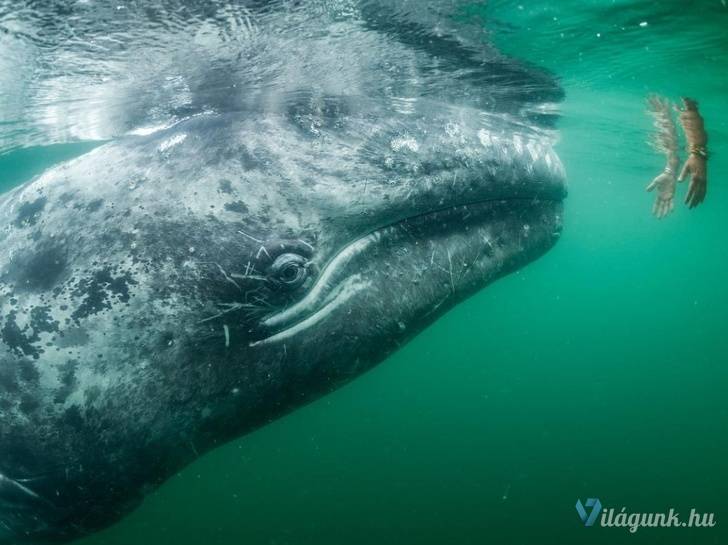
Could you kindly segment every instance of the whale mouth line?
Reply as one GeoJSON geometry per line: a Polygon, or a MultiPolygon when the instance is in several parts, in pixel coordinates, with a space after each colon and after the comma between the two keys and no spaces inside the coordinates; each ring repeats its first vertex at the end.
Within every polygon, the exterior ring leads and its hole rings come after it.
{"type": "Polygon", "coordinates": [[[250,343],[251,347],[274,344],[287,339],[307,329],[324,319],[336,309],[358,293],[370,287],[372,283],[358,274],[346,274],[347,265],[379,241],[387,230],[396,228],[410,221],[436,217],[480,207],[514,204],[525,207],[531,205],[561,203],[567,194],[563,191],[560,196],[507,197],[486,199],[444,207],[409,216],[380,227],[357,239],[340,250],[323,269],[315,284],[303,298],[289,307],[269,316],[262,321],[264,336],[250,343]]]}

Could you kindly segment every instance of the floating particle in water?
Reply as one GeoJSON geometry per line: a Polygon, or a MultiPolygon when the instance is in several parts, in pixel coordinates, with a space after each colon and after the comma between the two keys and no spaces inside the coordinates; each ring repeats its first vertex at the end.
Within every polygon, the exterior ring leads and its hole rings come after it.
{"type": "Polygon", "coordinates": [[[502,499],[504,501],[508,500],[509,494],[511,487],[511,483],[508,483],[503,494],[502,499]]]}

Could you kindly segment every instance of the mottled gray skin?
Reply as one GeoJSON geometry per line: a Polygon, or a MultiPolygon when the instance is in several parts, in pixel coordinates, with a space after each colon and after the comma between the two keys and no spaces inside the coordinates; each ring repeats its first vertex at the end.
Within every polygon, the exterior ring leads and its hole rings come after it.
{"type": "MultiPolygon", "coordinates": [[[[319,87],[295,89],[278,107],[202,113],[147,136],[122,136],[0,197],[0,541],[66,540],[104,528],[132,510],[146,494],[199,455],[268,422],[341,385],[374,366],[458,302],[499,277],[540,256],[553,245],[560,231],[563,170],[538,122],[521,112],[560,95],[557,87],[544,76],[501,59],[486,69],[509,71],[543,92],[530,95],[495,78],[489,83],[452,75],[456,84],[400,109],[381,98],[328,94],[319,87]],[[497,102],[455,100],[469,84],[472,95],[500,96],[497,102]]],[[[423,72],[435,53],[413,43],[413,33],[397,34],[372,17],[363,32],[368,40],[391,40],[381,49],[413,48],[406,69],[423,72]]],[[[453,62],[471,63],[471,51],[444,44],[453,62]]],[[[377,61],[359,51],[349,57],[350,64],[363,69],[377,61]]],[[[437,41],[423,31],[422,43],[437,41]]]]}

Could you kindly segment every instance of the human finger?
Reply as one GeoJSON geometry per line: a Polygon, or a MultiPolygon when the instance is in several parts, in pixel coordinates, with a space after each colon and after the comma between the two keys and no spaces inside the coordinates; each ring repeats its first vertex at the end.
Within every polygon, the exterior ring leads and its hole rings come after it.
{"type": "Polygon", "coordinates": [[[686,161],[678,177],[678,181],[683,182],[690,168],[690,164],[689,161],[686,161]]]}
{"type": "Polygon", "coordinates": [[[661,207],[661,212],[660,217],[661,219],[667,216],[669,212],[669,200],[664,199],[662,202],[661,207]]]}
{"type": "Polygon", "coordinates": [[[697,191],[696,206],[702,203],[705,199],[705,198],[707,191],[707,185],[703,183],[701,183],[697,191]]]}
{"type": "Polygon", "coordinates": [[[696,188],[695,186],[694,179],[690,181],[688,191],[685,198],[685,203],[691,208],[693,207],[692,203],[695,193],[696,188]]]}
{"type": "Polygon", "coordinates": [[[703,201],[701,197],[702,189],[702,185],[699,180],[693,178],[688,192],[688,199],[689,208],[694,208],[703,201]]]}

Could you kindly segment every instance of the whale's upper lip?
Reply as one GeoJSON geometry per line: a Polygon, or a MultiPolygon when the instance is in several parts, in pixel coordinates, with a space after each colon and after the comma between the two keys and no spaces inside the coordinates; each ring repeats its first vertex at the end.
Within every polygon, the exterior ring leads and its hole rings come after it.
{"type": "MultiPolygon", "coordinates": [[[[555,133],[541,132],[506,135],[503,128],[494,126],[487,130],[463,123],[460,132],[453,130],[454,136],[427,136],[397,144],[395,153],[388,155],[393,165],[386,171],[410,180],[410,186],[401,192],[391,191],[391,198],[382,205],[389,213],[382,216],[382,226],[414,216],[460,206],[500,200],[563,200],[567,194],[565,169],[554,147],[555,133]]],[[[369,226],[371,230],[377,226],[369,226]]]]}

